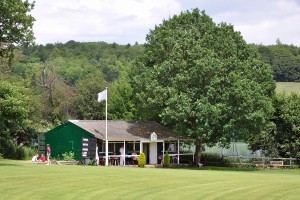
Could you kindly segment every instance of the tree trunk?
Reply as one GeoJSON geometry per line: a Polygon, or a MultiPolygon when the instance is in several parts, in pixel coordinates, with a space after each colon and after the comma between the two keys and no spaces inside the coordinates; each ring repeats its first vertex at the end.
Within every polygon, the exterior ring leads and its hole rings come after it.
{"type": "Polygon", "coordinates": [[[193,164],[197,165],[201,162],[201,158],[202,148],[203,143],[201,141],[197,140],[195,144],[196,144],[195,151],[195,160],[194,162],[196,162],[193,164]]]}

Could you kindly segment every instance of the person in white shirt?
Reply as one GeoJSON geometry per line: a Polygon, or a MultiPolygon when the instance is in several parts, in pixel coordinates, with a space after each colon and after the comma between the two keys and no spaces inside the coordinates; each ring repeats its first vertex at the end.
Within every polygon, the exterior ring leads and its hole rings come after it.
{"type": "Polygon", "coordinates": [[[32,161],[33,162],[38,162],[38,156],[40,155],[37,154],[33,156],[32,161]]]}
{"type": "Polygon", "coordinates": [[[99,164],[99,160],[98,151],[98,147],[96,143],[96,148],[95,161],[95,165],[98,166],[99,164]]]}
{"type": "Polygon", "coordinates": [[[123,166],[124,165],[125,157],[124,146],[123,144],[119,150],[121,156],[120,157],[120,165],[123,166]]]}

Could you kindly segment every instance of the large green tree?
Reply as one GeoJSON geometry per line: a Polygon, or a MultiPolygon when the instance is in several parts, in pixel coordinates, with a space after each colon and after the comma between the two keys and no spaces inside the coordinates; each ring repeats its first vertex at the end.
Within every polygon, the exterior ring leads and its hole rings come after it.
{"type": "Polygon", "coordinates": [[[259,149],[263,150],[266,155],[272,156],[289,157],[293,157],[300,158],[300,102],[300,97],[297,93],[292,93],[289,95],[285,93],[280,93],[275,95],[273,100],[273,104],[275,108],[275,112],[272,121],[275,123],[276,127],[275,129],[257,136],[250,142],[250,146],[254,151],[259,149]]]}
{"type": "Polygon", "coordinates": [[[31,139],[37,135],[35,135],[39,127],[39,123],[35,124],[39,119],[40,110],[39,105],[39,101],[35,98],[30,90],[22,86],[21,82],[16,82],[12,80],[6,81],[2,80],[3,77],[0,76],[0,153],[3,153],[5,146],[12,141],[16,142],[18,144],[26,144],[31,143],[31,139]]]}
{"type": "Polygon", "coordinates": [[[277,94],[274,102],[275,112],[273,120],[276,125],[276,131],[273,132],[277,145],[278,151],[280,156],[289,157],[295,157],[300,158],[300,96],[295,93],[288,95],[284,93],[279,93],[281,94],[277,94]]]}
{"type": "Polygon", "coordinates": [[[246,43],[239,32],[235,32],[233,26],[225,23],[215,24],[211,18],[203,11],[195,10],[183,12],[179,15],[164,21],[147,35],[144,54],[138,59],[135,68],[132,83],[137,100],[136,106],[143,118],[159,120],[171,128],[178,134],[186,136],[194,140],[196,145],[195,162],[200,162],[201,151],[204,145],[212,145],[218,143],[222,146],[228,145],[231,141],[240,139],[247,141],[251,135],[260,133],[269,125],[273,110],[271,98],[275,88],[271,67],[260,60],[258,56],[246,43]]]}
{"type": "Polygon", "coordinates": [[[27,45],[31,44],[34,38],[33,31],[32,27],[35,20],[29,13],[34,7],[34,3],[35,2],[31,3],[27,0],[2,0],[0,3],[0,14],[1,12],[0,19],[0,57],[7,57],[12,58],[14,47],[17,45],[27,45]]]}

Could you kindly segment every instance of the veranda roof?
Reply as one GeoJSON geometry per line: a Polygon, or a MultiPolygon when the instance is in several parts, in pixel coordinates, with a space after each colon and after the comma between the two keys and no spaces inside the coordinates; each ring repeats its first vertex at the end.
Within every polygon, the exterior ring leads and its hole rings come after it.
{"type": "MultiPolygon", "coordinates": [[[[107,129],[108,141],[150,141],[150,136],[154,131],[157,135],[157,140],[171,141],[174,140],[183,140],[184,138],[176,135],[168,128],[156,122],[152,121],[141,122],[139,121],[123,121],[107,120],[107,129]]],[[[70,120],[68,121],[87,131],[93,134],[97,139],[105,140],[105,120],[70,120]]]]}

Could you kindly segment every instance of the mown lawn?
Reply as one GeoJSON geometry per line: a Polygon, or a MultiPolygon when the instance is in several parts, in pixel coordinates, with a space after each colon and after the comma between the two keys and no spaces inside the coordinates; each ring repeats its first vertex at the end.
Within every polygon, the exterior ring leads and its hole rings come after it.
{"type": "Polygon", "coordinates": [[[245,171],[238,171],[219,168],[214,170],[210,168],[198,169],[174,169],[115,167],[75,166],[52,165],[52,166],[34,164],[22,161],[0,160],[0,199],[173,199],[235,199],[299,199],[300,189],[300,169],[288,169],[245,171]]]}

